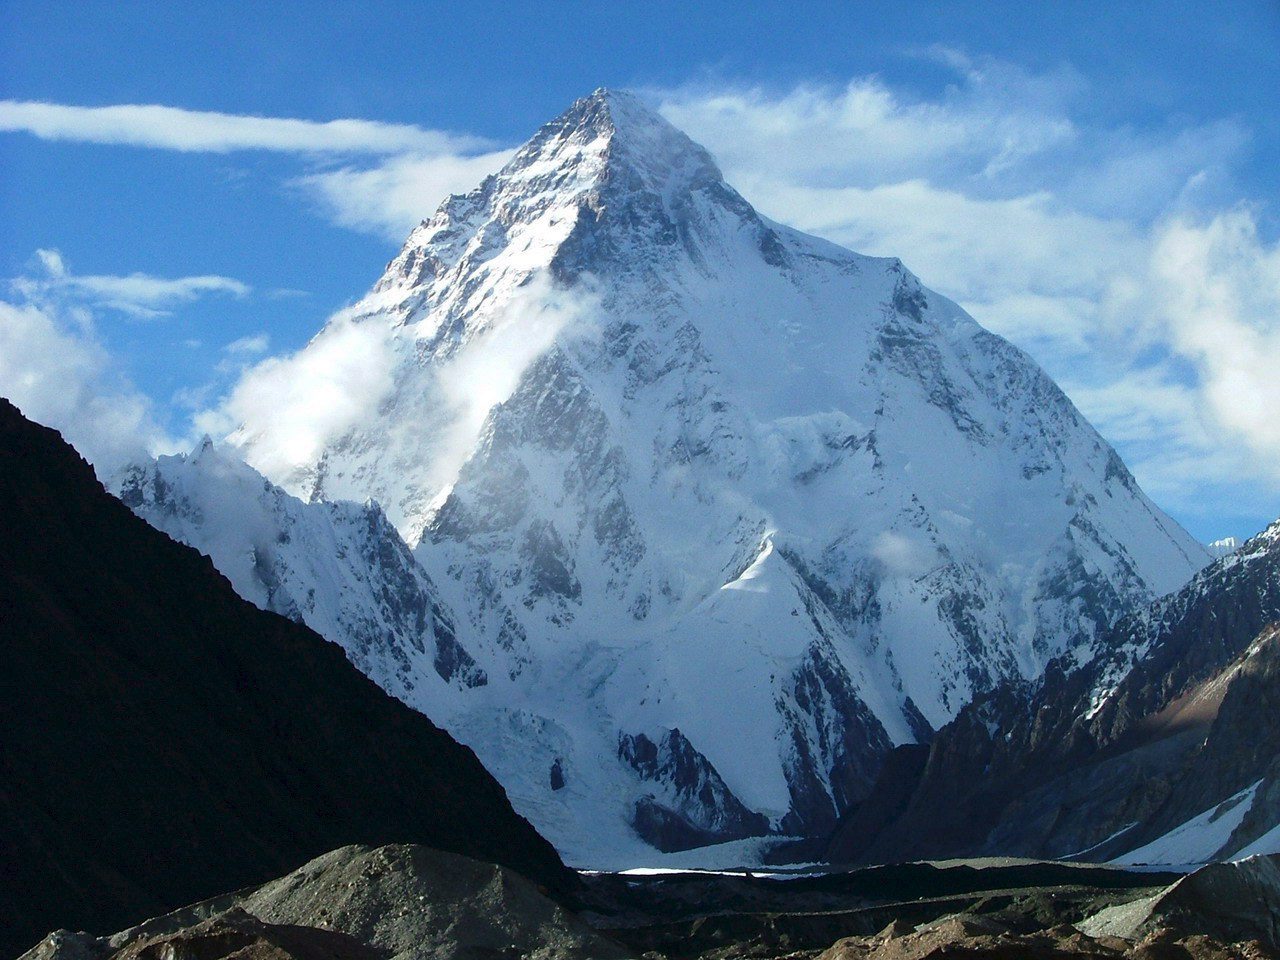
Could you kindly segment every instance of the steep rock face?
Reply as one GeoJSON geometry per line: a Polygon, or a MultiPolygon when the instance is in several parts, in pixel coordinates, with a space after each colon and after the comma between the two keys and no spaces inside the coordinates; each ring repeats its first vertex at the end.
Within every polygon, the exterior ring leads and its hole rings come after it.
{"type": "Polygon", "coordinates": [[[489,679],[459,639],[453,617],[441,604],[434,585],[375,503],[321,502],[305,503],[282,491],[236,457],[206,441],[191,456],[167,456],[122,470],[111,485],[124,503],[158,529],[208,555],[241,595],[256,605],[302,623],[342,646],[358,668],[390,693],[434,715],[428,706],[456,691],[485,685],[489,679]]]}
{"type": "Polygon", "coordinates": [[[1079,924],[1084,931],[1095,936],[1118,936],[1134,939],[1161,929],[1173,929],[1182,934],[1208,936],[1228,943],[1253,940],[1262,948],[1257,955],[1269,955],[1280,948],[1280,915],[1276,912],[1280,898],[1280,857],[1253,857],[1242,862],[1210,864],[1195,871],[1154,896],[1104,910],[1079,924]]]}
{"type": "Polygon", "coordinates": [[[0,711],[0,951],[12,957],[54,927],[103,930],[281,873],[338,844],[416,840],[508,865],[551,887],[566,889],[574,882],[546,841],[512,810],[501,788],[466,748],[356,672],[337,647],[307,628],[244,602],[207,559],[147,525],[101,487],[90,468],[55,432],[29,422],[7,401],[0,400],[0,711]]]}
{"type": "Polygon", "coordinates": [[[1280,745],[1266,721],[1280,694],[1280,647],[1273,624],[1280,620],[1280,522],[1198,574],[1186,587],[1118,624],[1095,659],[1083,667],[1053,663],[1038,685],[1008,684],[977,700],[937,735],[923,764],[891,764],[859,817],[878,826],[871,834],[850,821],[834,834],[828,854],[835,860],[876,860],[995,852],[1038,856],[1167,861],[1175,855],[1197,862],[1241,852],[1280,822],[1276,777],[1280,745]]]}
{"type": "MultiPolygon", "coordinates": [[[[504,169],[418,226],[368,297],[323,329],[307,351],[362,338],[379,358],[379,390],[364,414],[303,455],[267,422],[248,424],[230,439],[272,480],[306,500],[376,499],[410,545],[487,685],[463,691],[434,715],[480,754],[526,813],[577,863],[600,866],[635,856],[625,824],[641,800],[667,805],[616,753],[620,735],[655,741],[676,729],[722,780],[722,814],[742,805],[786,833],[821,833],[866,793],[889,748],[927,736],[975,696],[1010,678],[1034,678],[1053,656],[1089,661],[1099,635],[1124,611],[1182,584],[1208,556],[1144,497],[1119,459],[1033,361],[921,284],[898,260],[864,257],[765,220],[725,182],[708,154],[630,95],[599,91],[539,130],[504,169]]],[[[661,814],[696,823],[701,814],[684,805],[661,814]]]]}
{"type": "Polygon", "coordinates": [[[660,850],[673,851],[730,839],[735,839],[767,833],[769,824],[763,816],[747,810],[726,786],[715,769],[676,728],[665,733],[657,744],[645,734],[620,736],[618,755],[651,789],[656,786],[665,788],[666,795],[660,802],[653,793],[639,798],[632,823],[643,838],[660,850]]]}

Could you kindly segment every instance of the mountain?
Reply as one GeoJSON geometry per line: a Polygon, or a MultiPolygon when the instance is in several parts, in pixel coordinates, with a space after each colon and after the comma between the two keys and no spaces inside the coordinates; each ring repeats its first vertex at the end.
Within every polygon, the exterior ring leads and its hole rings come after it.
{"type": "Polygon", "coordinates": [[[174,539],[200,548],[245,600],[307,625],[325,637],[341,644],[355,665],[388,692],[433,717],[446,711],[450,692],[486,685],[489,679],[460,641],[452,614],[444,608],[433,583],[375,503],[326,502],[304,503],[275,486],[242,461],[206,439],[190,456],[163,456],[152,462],[125,467],[112,484],[124,504],[174,539]]]}
{"type": "Polygon", "coordinates": [[[1223,557],[1235,552],[1240,548],[1241,542],[1237,537],[1229,536],[1213,541],[1208,544],[1208,549],[1211,555],[1216,558],[1223,557]]]}
{"type": "MultiPolygon", "coordinates": [[[[376,500],[416,558],[439,616],[422,645],[430,659],[446,619],[469,668],[453,680],[420,668],[414,691],[398,681],[404,638],[381,645],[297,603],[299,615],[347,648],[357,665],[473,747],[522,811],[576,865],[632,864],[654,846],[665,851],[770,832],[820,835],[864,797],[893,746],[925,740],[974,697],[1006,680],[1035,678],[1055,656],[1090,661],[1100,635],[1122,614],[1184,584],[1209,556],[1146,498],[1116,454],[1029,357],[923,286],[898,260],[861,256],[765,219],[725,182],[709,154],[631,95],[600,90],[539,130],[501,171],[422,222],[366,298],[334,318],[292,362],[314,373],[342,364],[345,393],[321,375],[302,424],[272,408],[228,438],[250,465],[306,505],[376,500]]],[[[182,537],[241,569],[261,536],[229,561],[216,547],[240,522],[233,505],[192,496],[182,537]]],[[[299,574],[289,597],[316,590],[316,606],[366,608],[366,600],[325,596],[348,582],[317,581],[303,560],[285,559],[299,574]]],[[[130,501],[157,523],[160,497],[130,501]]],[[[279,608],[257,585],[241,592],[279,608]]]]}
{"type": "Polygon", "coordinates": [[[350,665],[340,649],[306,628],[244,602],[206,558],[146,525],[100,486],[89,466],[53,431],[30,423],[7,401],[0,400],[0,703],[0,952],[11,957],[54,927],[105,929],[283,872],[344,842],[414,841],[506,865],[552,888],[564,889],[574,882],[549,844],[512,810],[501,788],[473,756],[421,715],[394,701],[350,665]]]}
{"type": "Polygon", "coordinates": [[[1196,575],[1183,589],[1122,620],[1102,645],[1107,651],[1082,667],[1055,662],[1037,684],[1007,684],[973,702],[926,747],[910,749],[891,759],[867,801],[834,832],[827,855],[840,862],[968,855],[981,853],[1183,864],[1280,850],[1280,736],[1269,719],[1280,706],[1280,530],[1279,522],[1196,575]]]}

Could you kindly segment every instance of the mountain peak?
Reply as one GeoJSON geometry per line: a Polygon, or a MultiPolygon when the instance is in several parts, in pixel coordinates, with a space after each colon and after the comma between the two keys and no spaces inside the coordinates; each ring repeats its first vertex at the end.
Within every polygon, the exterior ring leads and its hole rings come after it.
{"type": "Polygon", "coordinates": [[[723,179],[710,153],[666,120],[656,110],[632,92],[601,87],[575,103],[536,132],[498,176],[499,180],[518,181],[570,173],[578,186],[594,187],[608,183],[655,191],[666,195],[723,179]]]}
{"type": "Polygon", "coordinates": [[[589,95],[576,100],[558,119],[586,125],[608,136],[630,137],[640,133],[652,133],[656,131],[669,134],[674,133],[686,140],[685,134],[679,131],[651,106],[630,91],[599,87],[589,95]]]}
{"type": "Polygon", "coordinates": [[[712,156],[633,92],[601,88],[571,104],[564,112],[538,129],[501,169],[468,194],[452,196],[412,232],[399,256],[393,259],[364,307],[381,309],[404,300],[413,290],[452,275],[454,270],[485,263],[485,270],[496,277],[503,267],[511,267],[514,286],[522,286],[533,270],[550,266],[562,277],[575,273],[574,258],[588,249],[595,251],[597,269],[606,250],[662,249],[687,238],[699,194],[714,208],[727,208],[759,234],[761,249],[773,249],[778,242],[751,207],[726,183],[712,156]],[[513,256],[498,256],[501,249],[513,256]]]}
{"type": "Polygon", "coordinates": [[[625,139],[644,134],[652,136],[655,132],[668,136],[674,135],[688,139],[653,108],[635,94],[628,91],[600,87],[587,96],[576,100],[561,115],[544,126],[539,134],[551,128],[561,131],[583,130],[611,139],[618,137],[625,139]]]}
{"type": "Polygon", "coordinates": [[[368,298],[336,322],[305,349],[324,363],[354,342],[372,344],[368,395],[340,422],[299,457],[297,438],[266,414],[242,432],[248,455],[308,499],[378,500],[408,542],[486,684],[458,687],[433,668],[410,698],[465,734],[527,812],[583,866],[634,861],[629,845],[738,839],[764,816],[787,831],[822,833],[863,797],[887,751],[949,721],[968,700],[1006,680],[1032,680],[1055,655],[1087,657],[1120,614],[1182,585],[1206,558],[1202,549],[1146,499],[1113,452],[1032,360],[916,281],[897,260],[862,256],[765,220],[723,179],[710,155],[633,94],[598,89],[537,131],[503,169],[423,223],[368,298]]]}

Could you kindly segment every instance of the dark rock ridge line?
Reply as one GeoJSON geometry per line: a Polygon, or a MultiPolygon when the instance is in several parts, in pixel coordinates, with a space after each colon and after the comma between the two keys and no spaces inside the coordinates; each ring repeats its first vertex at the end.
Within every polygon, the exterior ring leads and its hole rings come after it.
{"type": "Polygon", "coordinates": [[[471,753],[421,715],[390,698],[348,663],[341,649],[305,627],[243,601],[206,558],[150,527],[102,489],[88,465],[53,431],[28,422],[9,401],[0,400],[0,843],[0,955],[13,955],[56,926],[102,930],[283,872],[322,852],[350,842],[416,841],[509,866],[550,887],[564,889],[575,882],[550,845],[512,810],[503,791],[471,753]]]}

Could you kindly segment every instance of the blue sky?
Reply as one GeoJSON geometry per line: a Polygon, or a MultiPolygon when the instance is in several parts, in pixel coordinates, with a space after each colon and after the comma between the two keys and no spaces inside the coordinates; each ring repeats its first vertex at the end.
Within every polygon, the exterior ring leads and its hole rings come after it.
{"type": "Polygon", "coordinates": [[[719,157],[729,179],[767,214],[869,253],[900,255],[929,285],[961,301],[982,322],[1030,350],[1118,448],[1152,495],[1200,538],[1252,532],[1280,514],[1280,352],[1280,64],[1280,3],[1123,4],[861,3],[803,4],[189,4],[0,2],[0,348],[0,386],[105,462],[135,442],[180,446],[216,417],[222,397],[251,364],[301,346],[332,312],[362,294],[397,248],[397,238],[450,190],[464,189],[572,100],[601,85],[635,88],[719,157]],[[122,105],[161,105],[175,111],[101,112],[122,105]],[[322,125],[344,117],[362,122],[342,129],[322,125]]]}

